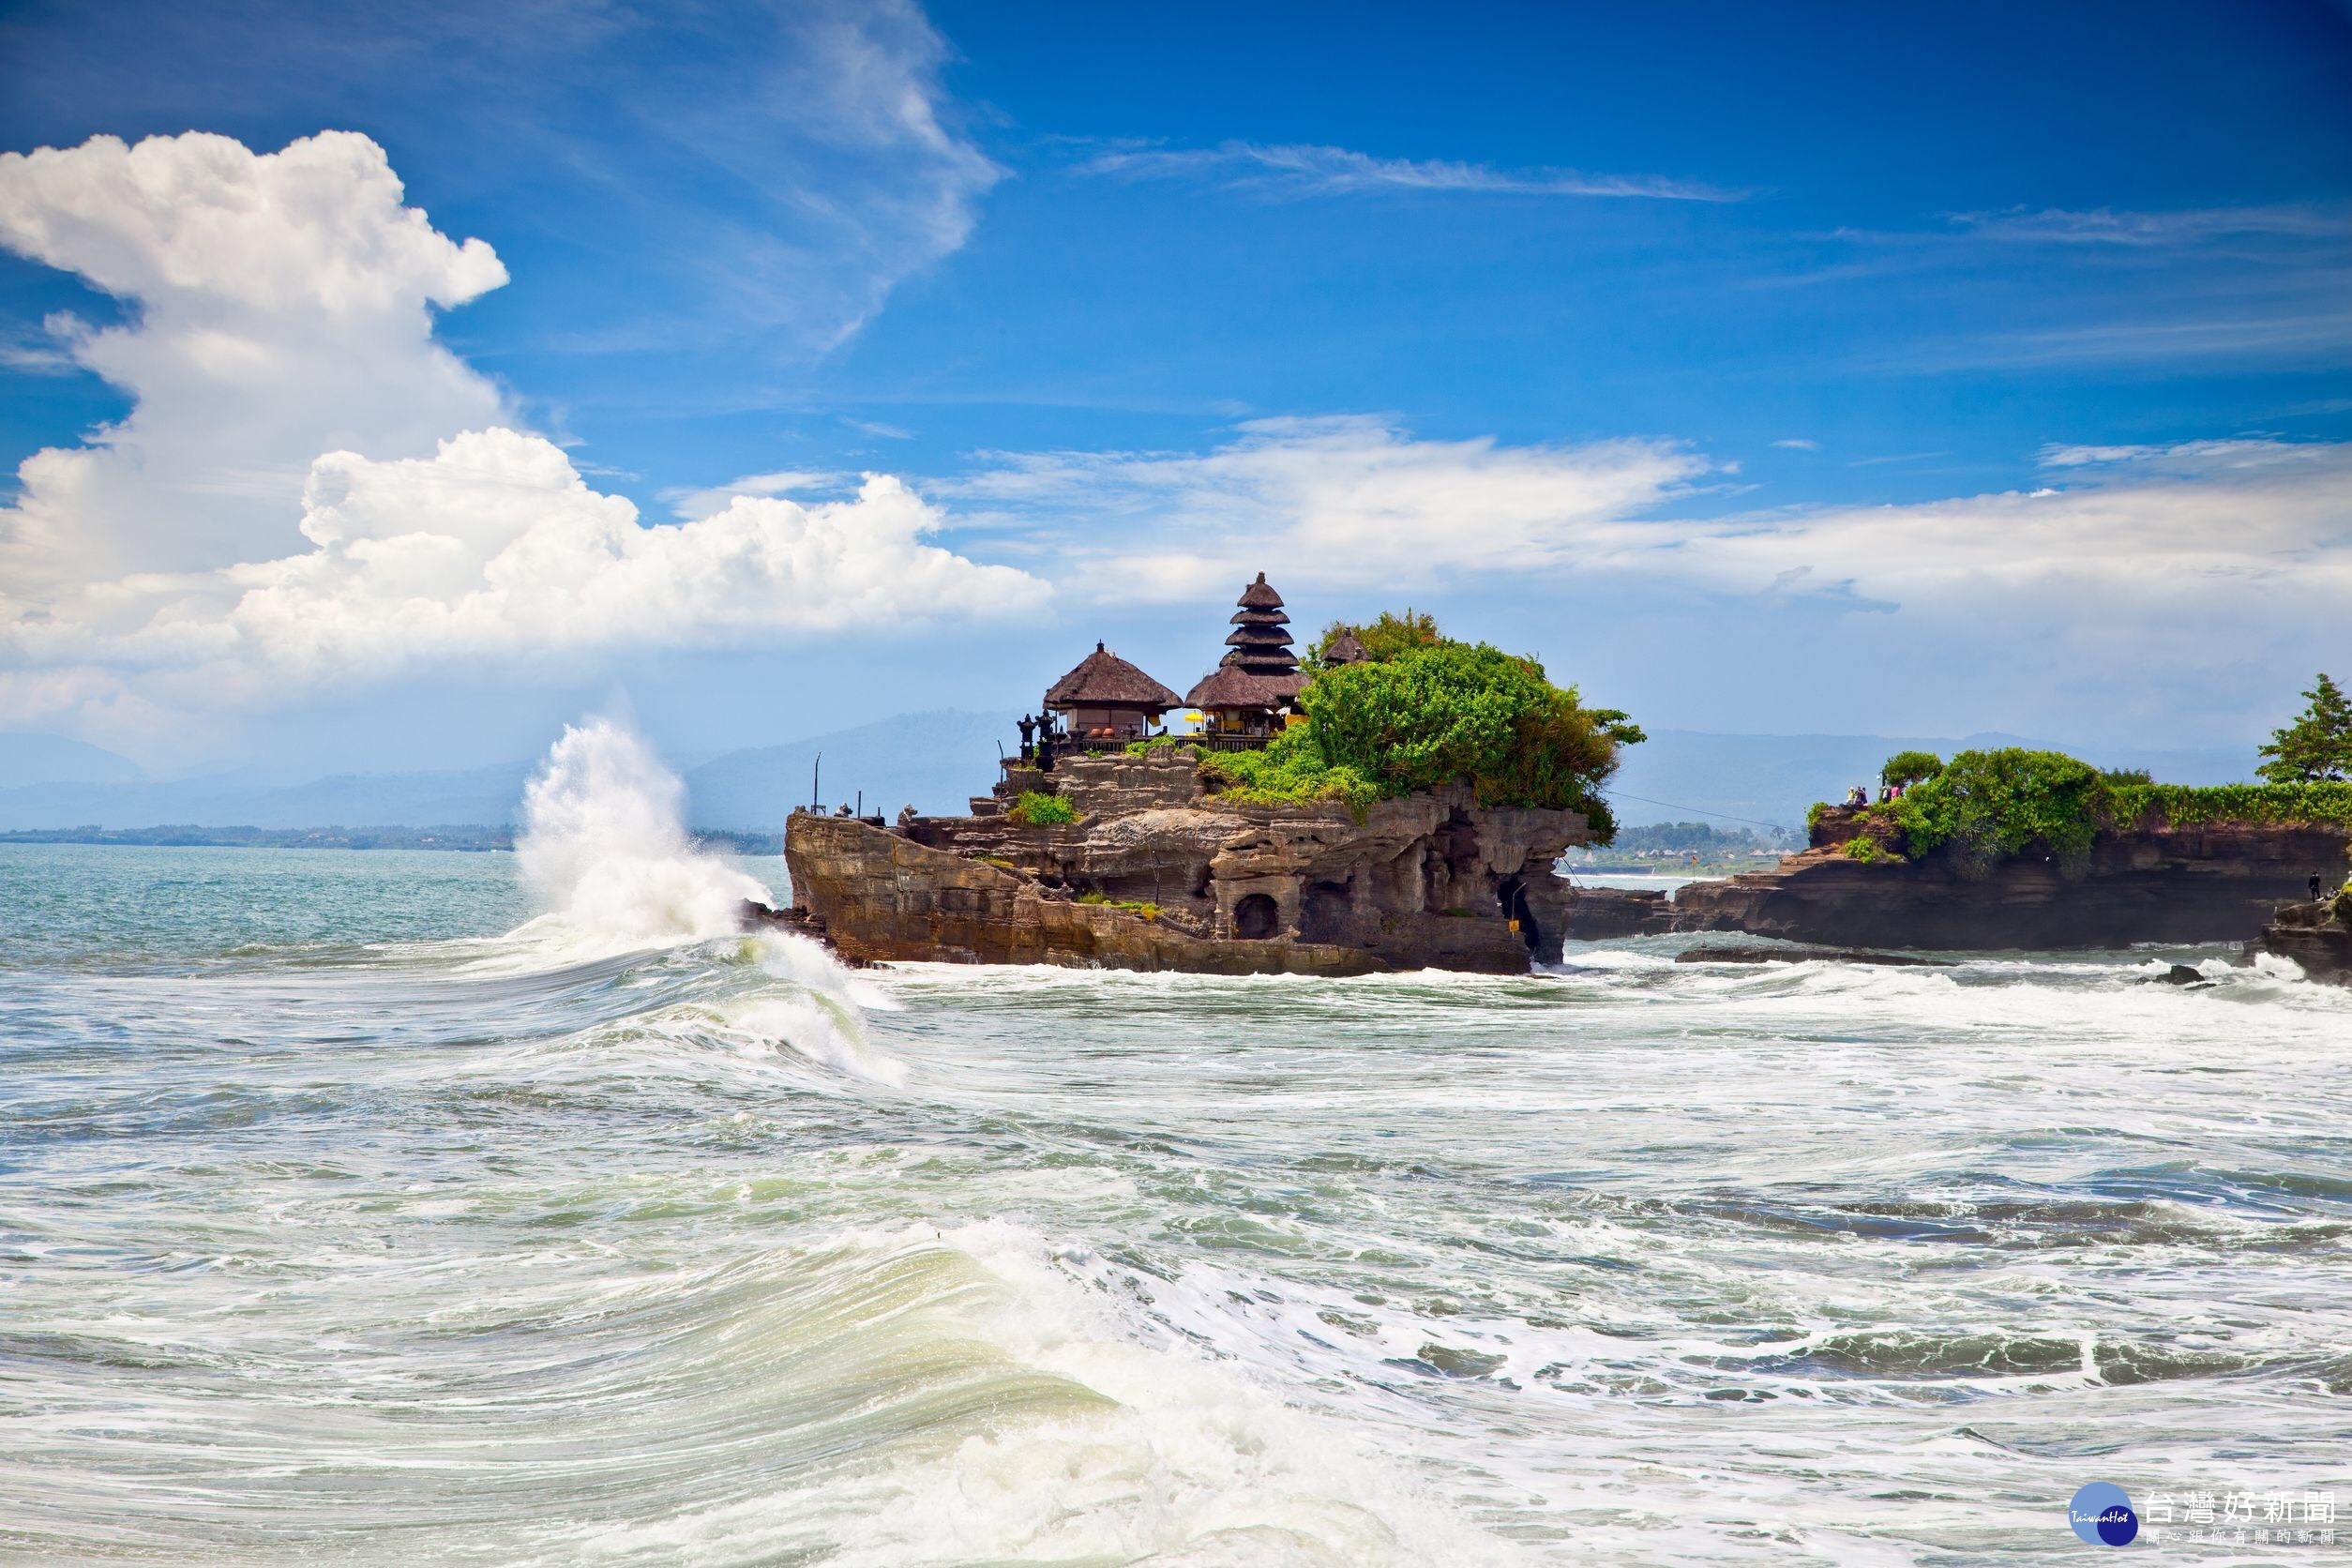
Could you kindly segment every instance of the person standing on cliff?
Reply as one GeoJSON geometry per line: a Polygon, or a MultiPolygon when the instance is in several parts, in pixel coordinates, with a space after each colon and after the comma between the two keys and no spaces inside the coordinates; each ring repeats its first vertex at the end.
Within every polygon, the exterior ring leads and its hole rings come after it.
{"type": "Polygon", "coordinates": [[[2323,894],[2323,879],[2319,874],[2313,874],[2308,881],[2310,901],[2316,903],[2321,900],[2323,894]]]}

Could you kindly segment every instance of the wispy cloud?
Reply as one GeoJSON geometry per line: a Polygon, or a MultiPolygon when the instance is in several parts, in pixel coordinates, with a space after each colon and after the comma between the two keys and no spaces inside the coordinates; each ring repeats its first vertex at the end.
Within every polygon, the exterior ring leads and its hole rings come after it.
{"type": "Polygon", "coordinates": [[[2052,244],[2156,247],[2191,245],[2240,236],[2275,236],[2298,239],[2352,239],[2352,209],[2339,204],[2286,204],[2147,212],[2102,208],[2083,210],[2015,208],[1998,212],[1952,214],[1950,222],[1968,234],[1992,240],[2052,244]]]}
{"type": "Polygon", "coordinates": [[[1862,468],[1926,460],[1951,456],[1951,452],[1938,450],[1909,453],[1883,455],[1853,460],[1846,465],[1852,468],[1862,468]]]}
{"type": "Polygon", "coordinates": [[[1817,452],[1822,449],[1820,442],[1808,438],[1788,438],[1771,442],[1772,447],[1808,452],[1817,452]]]}
{"type": "Polygon", "coordinates": [[[1488,164],[1451,160],[1383,158],[1347,148],[1310,144],[1269,144],[1229,140],[1213,148],[1125,147],[1101,153],[1075,166],[1078,173],[1127,179],[1188,179],[1287,198],[1410,191],[1714,202],[1739,201],[1741,193],[1693,182],[1660,177],[1592,174],[1560,168],[1501,169],[1488,164]]]}

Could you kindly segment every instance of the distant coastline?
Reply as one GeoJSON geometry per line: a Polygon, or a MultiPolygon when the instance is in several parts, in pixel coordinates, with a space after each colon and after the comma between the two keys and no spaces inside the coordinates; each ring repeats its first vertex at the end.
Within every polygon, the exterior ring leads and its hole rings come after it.
{"type": "MultiPolygon", "coordinates": [[[[463,852],[508,852],[514,848],[514,830],[508,825],[453,824],[426,827],[387,826],[277,829],[244,826],[214,827],[182,824],[124,829],[95,827],[0,831],[0,845],[75,844],[145,847],[437,851],[463,852]]],[[[768,831],[702,830],[692,836],[704,848],[744,856],[776,856],[782,852],[782,833],[768,831]]]]}

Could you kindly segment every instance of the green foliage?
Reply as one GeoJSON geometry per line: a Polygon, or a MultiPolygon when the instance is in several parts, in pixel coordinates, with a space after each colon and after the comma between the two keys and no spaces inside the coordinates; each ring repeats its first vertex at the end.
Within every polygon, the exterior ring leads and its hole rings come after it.
{"type": "Polygon", "coordinates": [[[1328,766],[1351,770],[1385,796],[1398,796],[1464,779],[1472,784],[1482,804],[1571,808],[1587,814],[1600,841],[1607,842],[1615,824],[1598,788],[1616,769],[1620,746],[1639,742],[1643,734],[1621,712],[1582,708],[1574,690],[1551,686],[1541,665],[1485,645],[1441,641],[1405,649],[1381,661],[1331,668],[1306,687],[1300,701],[1310,721],[1312,742],[1328,766]]]}
{"type": "Polygon", "coordinates": [[[1940,757],[1934,753],[1914,749],[1898,752],[1887,760],[1881,771],[1881,781],[1884,785],[1907,787],[1932,777],[1943,770],[1944,764],[1940,757]]]}
{"type": "Polygon", "coordinates": [[[1958,753],[1939,774],[1910,788],[1893,808],[1911,858],[1944,847],[1961,869],[1982,873],[2002,859],[2035,849],[2066,862],[2085,861],[2104,816],[2106,787],[2096,768],[2061,753],[2013,747],[1958,753]]]}
{"type": "Polygon", "coordinates": [[[1878,841],[1865,835],[1848,839],[1845,842],[1843,852],[1848,859],[1865,863],[1875,863],[1884,859],[1895,858],[1882,849],[1878,841]]]}
{"type": "Polygon", "coordinates": [[[1157,920],[1162,912],[1162,906],[1147,901],[1116,900],[1098,891],[1090,891],[1079,896],[1077,901],[1080,903],[1106,906],[1128,911],[1146,920],[1157,920]]]}
{"type": "Polygon", "coordinates": [[[1124,747],[1125,754],[1138,756],[1144,755],[1156,748],[1167,747],[1188,744],[1192,737],[1178,735],[1159,735],[1145,739],[1128,742],[1124,747]]]}
{"type": "Polygon", "coordinates": [[[2102,777],[2110,788],[2149,784],[2153,782],[2151,774],[2147,769],[2102,769],[2102,777]]]}
{"type": "Polygon", "coordinates": [[[2314,687],[2302,693],[2308,705],[2291,725],[2274,731],[2270,743],[2259,748],[2259,755],[2267,760],[2256,769],[2260,776],[2272,783],[2324,782],[2352,780],[2352,702],[2324,671],[2316,676],[2314,687]]]}
{"type": "Polygon", "coordinates": [[[1241,804],[1280,805],[1340,802],[1359,811],[1383,795],[1374,781],[1353,768],[1331,764],[1310,726],[1291,726],[1259,750],[1201,753],[1199,766],[1202,776],[1222,785],[1221,797],[1241,804]]]}
{"type": "Polygon", "coordinates": [[[2116,825],[2192,825],[2209,822],[2312,823],[2352,828],[2352,782],[2319,781],[2289,784],[2198,786],[2154,784],[2111,787],[2107,815],[2116,825]]]}
{"type": "Polygon", "coordinates": [[[2352,781],[2199,787],[2151,783],[2133,772],[2104,773],[2062,753],[2007,748],[1957,754],[1941,773],[1912,787],[1887,810],[1901,832],[1904,853],[1913,860],[1944,849],[1962,871],[1981,875],[2003,858],[2031,852],[2075,864],[2086,861],[2097,834],[2118,829],[2175,827],[2214,822],[2314,823],[2352,828],[2352,781]]]}
{"type": "Polygon", "coordinates": [[[1401,615],[1383,611],[1372,623],[1357,626],[1335,622],[1327,626],[1313,647],[1313,658],[1319,666],[1330,645],[1343,631],[1353,631],[1372,662],[1384,662],[1417,648],[1435,646],[1444,641],[1432,615],[1415,612],[1410,608],[1401,615]]]}
{"type": "Polygon", "coordinates": [[[1036,792],[1023,792],[1006,814],[1008,821],[1022,825],[1070,824],[1079,821],[1079,814],[1072,802],[1063,796],[1036,792]]]}

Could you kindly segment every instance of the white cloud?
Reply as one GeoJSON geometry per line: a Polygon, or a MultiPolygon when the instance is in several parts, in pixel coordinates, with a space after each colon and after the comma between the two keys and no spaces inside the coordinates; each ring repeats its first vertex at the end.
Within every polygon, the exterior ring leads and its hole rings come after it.
{"type": "Polygon", "coordinates": [[[506,281],[501,261],[483,241],[451,242],[410,206],[381,148],[362,135],[329,131],[262,156],[225,137],[196,133],[128,144],[102,136],[70,149],[0,155],[0,246],[81,277],[126,304],[124,323],[98,329],[69,319],[53,324],[64,354],[136,399],[132,413],[80,447],[43,449],[19,467],[20,502],[0,518],[0,594],[94,580],[134,570],[191,570],[257,558],[296,545],[294,505],[312,457],[346,445],[387,457],[429,452],[439,435],[499,420],[507,411],[500,390],[433,341],[431,307],[454,307],[506,281]]]}
{"type": "Polygon", "coordinates": [[[1771,445],[1776,448],[1813,452],[1818,452],[1823,448],[1818,441],[1808,438],[1789,438],[1773,441],[1771,445]]]}
{"type": "Polygon", "coordinates": [[[722,509],[738,497],[770,497],[839,487],[852,476],[837,473],[786,470],[743,476],[725,485],[708,488],[664,490],[659,498],[671,506],[673,517],[689,521],[722,509]]]}
{"type": "MultiPolygon", "coordinates": [[[[519,664],[628,649],[706,646],[1035,607],[1048,591],[1037,579],[924,543],[942,519],[896,479],[868,475],[852,498],[803,505],[782,494],[842,476],[773,472],[685,497],[684,526],[644,526],[627,499],[593,490],[555,445],[515,429],[500,390],[433,339],[433,316],[506,280],[487,244],[451,241],[410,206],[381,148],[363,136],[330,131],[261,156],[226,138],[200,134],[0,156],[0,245],[82,277],[125,303],[121,325],[63,325],[65,352],[134,398],[131,414],[78,447],[44,449],[21,465],[19,503],[0,515],[0,715],[51,720],[113,716],[108,731],[301,699],[331,681],[369,681],[459,660],[519,664]]],[[[897,99],[873,111],[917,142],[927,137],[924,105],[897,99]]]]}
{"type": "Polygon", "coordinates": [[[1066,452],[1000,456],[999,466],[942,491],[1065,531],[1059,543],[1078,582],[1112,594],[1179,599],[1262,566],[1298,581],[1380,583],[1415,577],[1538,571],[1563,564],[1602,538],[1644,526],[1624,520],[1681,493],[1716,466],[1670,441],[1620,440],[1572,446],[1505,446],[1489,438],[1450,442],[1417,441],[1387,421],[1364,417],[1259,420],[1241,426],[1238,439],[1208,456],[1066,452]],[[1135,535],[1111,542],[1077,532],[1113,518],[1127,522],[1135,535]]]}
{"type": "Polygon", "coordinates": [[[300,529],[314,548],[298,554],[198,574],[149,574],[90,586],[13,632],[8,649],[43,691],[101,689],[107,672],[131,672],[141,691],[196,706],[249,703],[461,660],[513,666],[629,649],[725,646],[809,632],[867,629],[930,616],[983,615],[1035,609],[1049,592],[1040,580],[1007,567],[978,565],[922,540],[942,519],[895,477],[868,475],[853,499],[807,505],[774,497],[737,493],[721,510],[680,525],[642,526],[630,502],[588,488],[561,449],[541,438],[495,428],[445,440],[431,458],[377,461],[345,451],[320,457],[306,485],[300,529]]]}
{"type": "Polygon", "coordinates": [[[1642,176],[1592,175],[1561,169],[1500,170],[1485,164],[1439,159],[1385,158],[1346,148],[1307,144],[1264,144],[1230,140],[1213,149],[1123,148],[1100,154],[1078,165],[1079,172],[1126,178],[1197,178],[1274,195],[1311,196],[1391,191],[1418,191],[1709,201],[1734,201],[1735,195],[1696,183],[1642,176]]]}
{"type": "Polygon", "coordinates": [[[2144,248],[2200,245],[2222,240],[2266,236],[2342,241],[2352,237],[2352,208],[2344,204],[2281,204],[2145,212],[2104,208],[2084,210],[2015,208],[2001,212],[1955,214],[1952,222],[1968,232],[1989,239],[2040,243],[2144,248]]]}
{"type": "Polygon", "coordinates": [[[2053,467],[2097,467],[2075,484],[1898,505],[1825,507],[1688,519],[1659,516],[1720,468],[1678,444],[1632,440],[1575,446],[1507,446],[1494,441],[1422,442],[1380,420],[1261,421],[1207,456],[1058,453],[1000,458],[994,469],[957,487],[962,496],[1056,531],[1075,584],[1115,597],[1192,598],[1260,567],[1301,588],[1426,586],[1432,591],[1647,596],[1664,590],[1756,601],[1811,600],[1899,617],[1949,638],[1946,656],[1963,659],[2031,645],[2071,661],[2068,673],[2132,682],[2200,678],[2220,649],[2255,646],[2285,625],[2325,626],[2352,597],[2352,445],[2237,440],[2149,448],[2051,448],[2053,467]],[[1107,521],[1120,525],[1116,539],[1087,532],[1107,521]]]}

